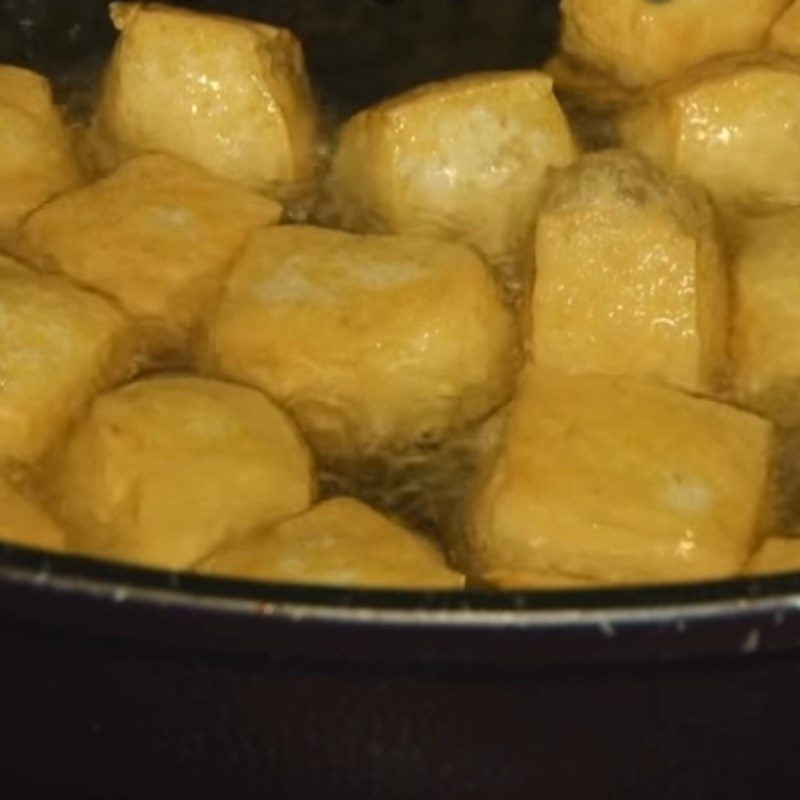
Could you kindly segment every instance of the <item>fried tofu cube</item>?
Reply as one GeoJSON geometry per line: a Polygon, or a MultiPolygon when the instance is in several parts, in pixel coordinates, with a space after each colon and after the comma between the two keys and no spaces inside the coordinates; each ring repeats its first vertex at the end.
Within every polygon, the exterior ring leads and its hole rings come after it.
{"type": "Polygon", "coordinates": [[[465,577],[449,568],[441,552],[424,537],[397,524],[364,504],[349,498],[342,497],[326,501],[307,512],[254,535],[242,542],[220,550],[199,566],[201,572],[226,576],[284,583],[302,583],[348,587],[395,589],[462,589],[465,577]]]}
{"type": "Polygon", "coordinates": [[[44,77],[25,69],[6,65],[0,65],[0,185],[0,237],[5,239],[23,217],[50,197],[67,189],[78,183],[80,179],[77,163],[72,153],[67,130],[53,102],[50,85],[44,77]]]}
{"type": "Polygon", "coordinates": [[[769,47],[792,56],[800,56],[800,2],[795,1],[789,7],[777,20],[769,32],[769,47]]]}
{"type": "Polygon", "coordinates": [[[476,74],[418,88],[359,113],[344,124],[335,154],[329,186],[340,222],[348,229],[435,236],[463,242],[479,250],[507,282],[514,283],[516,260],[534,222],[547,171],[551,167],[563,167],[575,159],[578,152],[566,119],[552,91],[552,78],[538,71],[476,74]]]}
{"type": "Polygon", "coordinates": [[[637,154],[614,150],[588,155],[559,175],[538,219],[535,250],[535,278],[526,325],[530,353],[537,364],[567,372],[627,375],[666,382],[696,392],[712,392],[725,368],[728,325],[728,281],[717,242],[713,213],[705,195],[684,183],[672,180],[637,154]]]}
{"type": "Polygon", "coordinates": [[[790,0],[738,0],[733,8],[729,0],[682,0],[678,2],[642,0],[562,0],[562,49],[571,55],[611,75],[622,84],[633,87],[648,86],[679,74],[688,68],[719,54],[755,50],[761,46],[772,23],[787,5],[790,0]]]}
{"type": "Polygon", "coordinates": [[[306,510],[314,500],[316,481],[310,453],[291,420],[262,394],[249,388],[191,377],[171,375],[141,380],[100,397],[74,431],[52,472],[51,489],[54,508],[68,527],[67,546],[77,552],[153,566],[176,569],[187,568],[216,548],[252,530],[306,510]]]}
{"type": "Polygon", "coordinates": [[[765,575],[794,572],[800,572],[800,538],[792,537],[768,537],[746,565],[746,573],[752,575],[765,575]]]}
{"type": "Polygon", "coordinates": [[[772,459],[772,426],[768,421],[723,404],[690,396],[674,389],[625,378],[601,376],[571,376],[533,367],[525,373],[513,405],[505,439],[476,494],[467,538],[472,566],[478,575],[499,571],[530,572],[605,583],[637,583],[707,579],[737,574],[756,545],[772,459]]]}
{"type": "Polygon", "coordinates": [[[101,149],[100,162],[108,166],[137,153],[159,151],[179,156],[216,174],[255,189],[280,193],[312,178],[316,164],[316,118],[300,44],[289,31],[237,18],[203,14],[157,4],[111,3],[111,17],[120,34],[106,74],[95,126],[101,149]]]}
{"type": "Polygon", "coordinates": [[[232,260],[252,230],[279,221],[282,207],[276,202],[168,155],[152,154],[132,159],[106,178],[55,199],[31,215],[22,226],[19,247],[29,260],[42,268],[58,270],[79,283],[114,298],[143,325],[154,355],[183,349],[198,318],[216,298],[232,260]]]}
{"type": "Polygon", "coordinates": [[[201,361],[216,374],[260,388],[290,410],[316,449],[337,455],[360,455],[439,439],[445,433],[480,419],[509,398],[517,365],[515,327],[484,264],[474,253],[460,245],[419,237],[362,235],[305,226],[287,226],[256,231],[235,265],[222,300],[208,326],[201,361]]]}
{"type": "Polygon", "coordinates": [[[58,524],[32,499],[27,494],[4,477],[0,476],[0,541],[35,548],[54,551],[63,551],[65,544],[65,534],[58,524]]]}
{"type": "Polygon", "coordinates": [[[786,426],[800,425],[800,209],[790,209],[767,217],[750,220],[744,228],[743,242],[734,263],[733,275],[736,299],[732,350],[735,364],[737,398],[741,403],[762,413],[786,426]]]}
{"type": "Polygon", "coordinates": [[[0,439],[0,464],[7,466],[32,466],[57,442],[65,429],[99,392],[131,373],[135,366],[135,342],[130,321],[106,300],[77,288],[60,277],[40,275],[5,257],[0,257],[0,439]]]}
{"type": "Polygon", "coordinates": [[[800,158],[798,154],[796,128],[800,119],[800,64],[783,56],[765,53],[738,57],[724,57],[702,65],[673,82],[662,85],[621,117],[619,127],[623,142],[647,155],[664,168],[692,179],[705,186],[724,211],[757,211],[800,203],[800,158]]]}

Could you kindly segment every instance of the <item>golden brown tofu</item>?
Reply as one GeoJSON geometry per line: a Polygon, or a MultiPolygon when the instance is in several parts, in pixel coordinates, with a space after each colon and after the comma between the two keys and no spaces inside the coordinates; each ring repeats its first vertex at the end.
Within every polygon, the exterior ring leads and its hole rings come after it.
{"type": "Polygon", "coordinates": [[[716,55],[758,49],[764,42],[768,29],[790,0],[726,0],[681,0],[677,2],[648,0],[562,0],[562,47],[567,53],[611,75],[622,84],[633,87],[648,86],[679,74],[686,69],[716,55]]]}
{"type": "Polygon", "coordinates": [[[800,119],[800,64],[779,54],[760,54],[716,59],[653,91],[621,118],[619,127],[623,141],[651,158],[660,165],[703,184],[725,212],[732,210],[758,210],[800,204],[800,160],[795,129],[800,119]]]}
{"type": "Polygon", "coordinates": [[[470,559],[478,575],[500,571],[523,572],[609,583],[627,583],[692,580],[728,576],[739,572],[757,540],[762,503],[767,496],[773,445],[771,424],[756,416],[716,402],[692,397],[673,389],[628,379],[602,376],[571,376],[533,367],[525,373],[513,405],[504,442],[477,492],[468,536],[470,559]]]}
{"type": "Polygon", "coordinates": [[[87,405],[94,396],[114,382],[130,375],[135,367],[136,357],[132,323],[107,301],[72,285],[60,277],[40,275],[5,257],[0,257],[0,397],[0,465],[34,465],[57,441],[66,427],[87,405]]]}
{"type": "Polygon", "coordinates": [[[765,414],[783,425],[792,426],[800,425],[800,209],[792,209],[751,221],[744,226],[743,242],[734,264],[735,305],[733,343],[733,353],[735,362],[737,398],[741,403],[765,414]]]}
{"type": "Polygon", "coordinates": [[[277,582],[319,584],[335,586],[386,589],[462,589],[465,578],[448,567],[442,553],[422,536],[400,526],[358,501],[348,498],[338,498],[324,502],[305,513],[252,536],[240,543],[222,549],[201,564],[199,570],[205,573],[277,582]]]}
{"type": "Polygon", "coordinates": [[[510,569],[491,571],[481,576],[481,583],[498,590],[515,591],[535,591],[542,590],[563,591],[583,589],[601,588],[609,585],[595,580],[585,579],[552,573],[540,573],[530,570],[516,570],[510,569]]]}
{"type": "Polygon", "coordinates": [[[769,47],[792,56],[800,56],[800,2],[795,1],[789,7],[778,19],[770,30],[769,39],[769,47]]]}
{"type": "Polygon", "coordinates": [[[63,551],[65,544],[65,536],[63,531],[38,504],[4,477],[0,477],[0,542],[12,543],[23,546],[55,551],[63,551]]]}
{"type": "Polygon", "coordinates": [[[96,130],[101,146],[100,160],[109,166],[136,153],[159,151],[182,157],[216,174],[253,188],[279,193],[311,178],[315,168],[316,154],[315,114],[300,44],[289,31],[230,17],[202,14],[157,4],[111,3],[111,16],[120,34],[108,68],[96,120],[96,130]]]}
{"type": "Polygon", "coordinates": [[[216,297],[232,261],[252,229],[277,222],[281,214],[280,204],[168,155],[145,155],[127,162],[111,176],[53,200],[31,215],[21,228],[20,251],[41,268],[58,270],[80,283],[114,298],[142,324],[154,355],[183,349],[198,317],[216,297]]]}
{"type": "Polygon", "coordinates": [[[80,179],[76,161],[71,151],[68,133],[53,102],[49,83],[45,78],[31,71],[7,65],[0,65],[0,195],[0,237],[5,240],[23,216],[50,197],[75,185],[80,179]]]}
{"type": "Polygon", "coordinates": [[[552,79],[544,73],[529,71],[472,75],[420,87],[361,112],[344,125],[335,155],[329,184],[340,221],[349,229],[436,236],[464,242],[480,251],[509,283],[513,283],[519,250],[529,236],[548,168],[565,166],[576,157],[576,146],[565,117],[552,92],[552,79]]]}
{"type": "Polygon", "coordinates": [[[339,455],[361,454],[428,441],[486,415],[510,396],[517,362],[515,328],[482,261],[462,245],[415,237],[360,235],[304,226],[287,226],[256,231],[235,265],[221,303],[210,321],[203,358],[208,368],[224,376],[259,387],[289,409],[316,448],[339,455]]]}
{"type": "Polygon", "coordinates": [[[769,537],[759,548],[747,564],[746,573],[752,575],[765,575],[794,572],[800,572],[800,538],[769,537]]]}
{"type": "Polygon", "coordinates": [[[255,390],[220,382],[180,376],[161,376],[136,382],[98,398],[87,417],[78,424],[54,470],[52,485],[54,508],[69,527],[67,545],[78,552],[166,568],[187,568],[215,548],[256,528],[304,511],[313,501],[316,483],[311,455],[292,422],[281,410],[255,390]]]}
{"type": "Polygon", "coordinates": [[[536,275],[526,323],[529,349],[535,363],[573,373],[594,373],[626,375],[662,381],[696,392],[712,392],[725,368],[728,325],[728,283],[720,256],[712,210],[704,194],[685,183],[672,180],[643,158],[627,151],[611,150],[586,156],[560,174],[542,210],[537,226],[535,256],[536,275]]]}

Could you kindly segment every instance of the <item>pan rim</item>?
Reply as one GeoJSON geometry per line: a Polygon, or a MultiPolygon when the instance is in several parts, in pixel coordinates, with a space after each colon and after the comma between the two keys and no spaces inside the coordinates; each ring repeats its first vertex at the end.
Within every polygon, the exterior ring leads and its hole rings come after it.
{"type": "Polygon", "coordinates": [[[749,609],[779,607],[800,611],[800,571],[766,576],[741,577],[698,583],[579,589],[547,589],[496,591],[479,589],[422,591],[344,588],[300,584],[292,585],[170,571],[41,550],[8,543],[0,543],[0,581],[87,594],[120,602],[132,598],[199,607],[225,609],[239,613],[280,613],[292,616],[337,619],[381,616],[386,622],[425,618],[433,624],[456,622],[469,625],[496,621],[513,622],[562,623],[570,618],[585,619],[595,615],[633,621],[656,617],[712,615],[749,609]]]}
{"type": "Polygon", "coordinates": [[[73,647],[121,647],[126,652],[145,650],[166,657],[257,659],[257,664],[287,662],[311,668],[397,667],[509,670],[588,668],[592,665],[652,665],[713,659],[747,659],[777,656],[800,649],[800,574],[672,587],[520,592],[393,592],[280,585],[165,572],[0,544],[0,625],[25,637],[41,637],[73,647]]]}

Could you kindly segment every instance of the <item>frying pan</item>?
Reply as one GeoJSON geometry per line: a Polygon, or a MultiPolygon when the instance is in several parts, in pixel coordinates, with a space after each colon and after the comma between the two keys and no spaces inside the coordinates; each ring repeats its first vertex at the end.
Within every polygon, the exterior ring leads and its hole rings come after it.
{"type": "MultiPolygon", "coordinates": [[[[443,594],[364,592],[271,585],[171,574],[0,545],[0,798],[303,798],[617,800],[800,797],[800,768],[795,745],[800,708],[800,576],[613,591],[443,594]]],[[[556,3],[515,0],[322,0],[208,2],[192,6],[260,18],[293,28],[306,44],[312,76],[323,97],[345,113],[412,84],[471,70],[536,65],[552,50],[557,22],[556,3]]],[[[0,0],[0,59],[44,70],[62,91],[97,68],[113,40],[103,0],[0,0]]]]}

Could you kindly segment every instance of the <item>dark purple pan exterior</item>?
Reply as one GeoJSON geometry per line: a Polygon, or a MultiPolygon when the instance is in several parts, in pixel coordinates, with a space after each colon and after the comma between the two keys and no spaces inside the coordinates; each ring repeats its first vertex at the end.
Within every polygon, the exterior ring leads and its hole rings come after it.
{"type": "Polygon", "coordinates": [[[800,772],[796,752],[800,666],[800,578],[652,590],[579,594],[427,596],[350,593],[205,580],[110,567],[7,549],[0,574],[0,736],[4,742],[3,797],[69,798],[218,797],[271,798],[489,798],[706,800],[710,798],[796,798],[800,772]]]}
{"type": "MultiPolygon", "coordinates": [[[[0,798],[144,799],[149,798],[374,798],[382,800],[630,800],[795,799],[800,796],[800,576],[692,587],[581,593],[427,595],[365,594],[207,580],[117,567],[0,546],[0,798]]],[[[306,43],[314,79],[323,96],[348,111],[417,82],[470,70],[535,65],[548,54],[554,39],[557,3],[532,0],[235,0],[189,4],[266,19],[293,27],[306,43]]],[[[91,72],[113,40],[103,1],[0,0],[0,59],[44,69],[62,85],[91,72]]]]}

